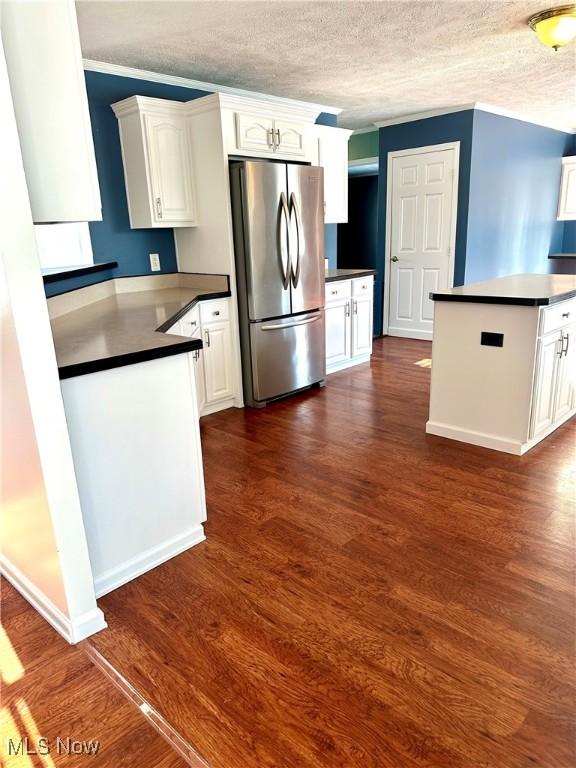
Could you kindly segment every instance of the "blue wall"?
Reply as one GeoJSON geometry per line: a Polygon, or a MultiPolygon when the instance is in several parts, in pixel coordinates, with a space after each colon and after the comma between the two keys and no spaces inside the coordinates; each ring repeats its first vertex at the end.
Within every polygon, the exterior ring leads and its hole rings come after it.
{"type": "MultiPolygon", "coordinates": [[[[122,162],[118,123],[110,105],[133,95],[137,95],[181,101],[187,101],[209,95],[205,91],[101,73],[86,71],[85,76],[103,210],[103,221],[89,224],[95,263],[113,260],[118,262],[118,269],[49,283],[46,287],[46,295],[53,295],[118,276],[150,274],[149,253],[159,253],[163,272],[177,272],[177,265],[173,229],[130,229],[122,162]]],[[[334,265],[336,264],[336,225],[326,225],[326,254],[334,265]]],[[[322,112],[316,121],[325,125],[336,125],[336,116],[322,112]]]]}
{"type": "Polygon", "coordinates": [[[561,159],[572,145],[572,135],[548,128],[482,111],[474,110],[465,276],[466,283],[522,272],[547,273],[553,265],[548,254],[562,252],[564,224],[556,220],[561,170],[561,159]]]}
{"type": "Polygon", "coordinates": [[[378,254],[375,302],[375,320],[374,333],[382,334],[383,291],[385,262],[386,213],[388,158],[389,152],[443,143],[460,141],[460,159],[458,201],[458,212],[455,255],[455,286],[464,283],[468,214],[468,200],[470,181],[470,168],[472,148],[473,109],[400,124],[381,128],[379,132],[379,158],[378,254]]]}

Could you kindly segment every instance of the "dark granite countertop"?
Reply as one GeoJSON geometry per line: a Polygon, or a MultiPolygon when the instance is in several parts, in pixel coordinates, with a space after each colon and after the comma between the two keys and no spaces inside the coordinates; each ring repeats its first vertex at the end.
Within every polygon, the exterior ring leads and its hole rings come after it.
{"type": "Polygon", "coordinates": [[[45,268],[41,269],[44,284],[55,282],[66,279],[109,270],[116,268],[118,265],[118,261],[110,261],[106,262],[100,262],[86,265],[52,268],[45,268]]]}
{"type": "Polygon", "coordinates": [[[533,274],[519,274],[470,284],[437,292],[430,292],[430,298],[435,301],[450,301],[479,303],[502,304],[525,306],[545,306],[576,297],[576,276],[568,275],[533,274]]]}
{"type": "Polygon", "coordinates": [[[377,274],[375,269],[330,269],[325,271],[325,282],[329,282],[360,277],[377,274]]]}
{"type": "Polygon", "coordinates": [[[163,333],[199,301],[230,296],[230,291],[195,290],[190,288],[175,287],[120,293],[100,300],[52,319],[51,323],[60,378],[64,379],[144,361],[187,352],[202,348],[202,340],[163,333]]]}

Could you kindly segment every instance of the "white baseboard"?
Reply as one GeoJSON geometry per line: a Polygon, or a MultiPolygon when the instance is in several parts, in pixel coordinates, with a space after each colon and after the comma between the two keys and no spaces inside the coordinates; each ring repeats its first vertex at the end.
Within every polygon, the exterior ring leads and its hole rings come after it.
{"type": "Polygon", "coordinates": [[[389,327],[386,332],[387,335],[392,336],[403,338],[407,338],[411,339],[420,340],[432,341],[433,337],[433,332],[405,330],[404,329],[392,328],[389,327]]]}
{"type": "Polygon", "coordinates": [[[0,556],[0,572],[16,589],[40,614],[51,626],[71,644],[76,643],[107,627],[103,612],[97,606],[92,610],[73,619],[68,617],[27,577],[12,563],[3,556],[0,556]]]}
{"type": "Polygon", "coordinates": [[[144,552],[121,565],[96,576],[94,580],[96,596],[100,597],[108,593],[181,553],[193,546],[205,540],[204,528],[201,524],[183,533],[164,542],[159,545],[144,552]]]}
{"type": "Polygon", "coordinates": [[[360,356],[353,358],[351,358],[340,363],[337,363],[333,365],[327,366],[326,371],[327,375],[361,364],[365,363],[370,361],[371,354],[360,356]]]}
{"type": "Polygon", "coordinates": [[[223,410],[234,407],[243,407],[243,404],[238,406],[238,400],[235,398],[230,398],[218,402],[205,405],[202,410],[201,417],[223,410]]]}
{"type": "Polygon", "coordinates": [[[516,455],[521,455],[523,446],[521,442],[498,437],[498,436],[457,428],[435,422],[428,421],[426,425],[426,433],[435,435],[482,447],[488,448],[516,455]]]}
{"type": "Polygon", "coordinates": [[[547,430],[536,437],[524,442],[517,441],[493,435],[457,428],[444,424],[428,421],[425,428],[427,433],[447,438],[520,456],[524,454],[551,434],[569,420],[576,415],[576,409],[573,409],[560,421],[550,426],[547,430]]]}

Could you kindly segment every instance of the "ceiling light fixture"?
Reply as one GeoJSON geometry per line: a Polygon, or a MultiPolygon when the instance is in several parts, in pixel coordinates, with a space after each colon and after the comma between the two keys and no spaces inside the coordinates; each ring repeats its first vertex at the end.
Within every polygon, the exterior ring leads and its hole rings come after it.
{"type": "Polygon", "coordinates": [[[576,4],[570,4],[546,10],[535,15],[528,20],[528,24],[535,33],[541,42],[557,51],[559,47],[566,45],[576,37],[576,4]]]}

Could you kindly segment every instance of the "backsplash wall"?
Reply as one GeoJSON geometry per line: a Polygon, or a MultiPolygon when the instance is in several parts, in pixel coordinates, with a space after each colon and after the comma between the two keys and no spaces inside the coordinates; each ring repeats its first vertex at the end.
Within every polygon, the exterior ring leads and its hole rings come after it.
{"type": "MultiPolygon", "coordinates": [[[[110,105],[116,102],[134,95],[140,95],[177,101],[187,101],[207,95],[211,92],[92,71],[86,71],[85,76],[102,202],[103,220],[89,224],[93,253],[95,262],[118,261],[118,267],[114,270],[73,278],[66,278],[46,285],[46,294],[52,296],[79,287],[96,283],[114,277],[150,274],[149,253],[160,254],[161,272],[177,272],[176,254],[173,229],[130,229],[129,218],[124,179],[118,123],[110,105]]],[[[326,253],[332,265],[336,266],[336,225],[326,225],[326,253]]],[[[318,116],[318,124],[336,125],[336,116],[323,113],[318,116]]]]}

